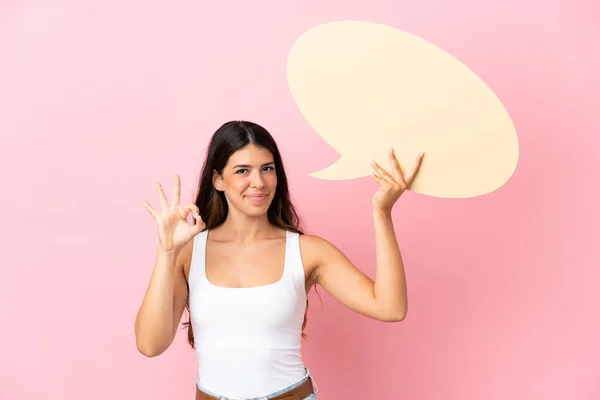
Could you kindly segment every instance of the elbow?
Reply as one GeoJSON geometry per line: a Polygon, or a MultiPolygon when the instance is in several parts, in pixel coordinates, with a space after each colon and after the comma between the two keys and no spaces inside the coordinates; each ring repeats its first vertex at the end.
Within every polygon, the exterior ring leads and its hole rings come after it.
{"type": "Polygon", "coordinates": [[[165,352],[172,342],[172,338],[168,338],[163,335],[158,335],[155,329],[141,326],[139,322],[136,319],[135,330],[135,335],[136,347],[139,353],[149,358],[156,357],[165,352]]]}
{"type": "Polygon", "coordinates": [[[394,318],[392,322],[399,322],[403,321],[406,317],[407,312],[405,311],[402,312],[394,316],[394,318]]]}
{"type": "Polygon", "coordinates": [[[403,321],[406,317],[407,313],[407,310],[398,310],[400,311],[396,311],[387,313],[380,318],[381,321],[386,322],[399,322],[403,321]]]}
{"type": "Polygon", "coordinates": [[[143,355],[149,358],[155,357],[159,354],[157,352],[153,351],[149,348],[142,346],[138,344],[137,346],[137,350],[143,355]]]}
{"type": "Polygon", "coordinates": [[[149,358],[157,357],[158,356],[164,352],[150,346],[144,345],[139,342],[136,343],[137,347],[137,350],[143,355],[149,358]]]}
{"type": "Polygon", "coordinates": [[[157,346],[156,343],[136,337],[136,346],[138,351],[143,355],[149,358],[157,357],[162,354],[165,350],[164,346],[157,346]]]}
{"type": "Polygon", "coordinates": [[[396,314],[398,315],[393,315],[385,319],[384,322],[399,322],[403,321],[406,317],[406,314],[396,314]]]}

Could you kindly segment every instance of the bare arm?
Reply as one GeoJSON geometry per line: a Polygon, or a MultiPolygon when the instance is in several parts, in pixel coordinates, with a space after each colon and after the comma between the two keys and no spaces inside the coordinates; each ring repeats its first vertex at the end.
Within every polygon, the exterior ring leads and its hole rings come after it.
{"type": "Polygon", "coordinates": [[[159,249],[149,285],[135,321],[135,329],[137,349],[143,354],[149,357],[159,356],[170,346],[173,341],[187,301],[188,292],[181,255],[183,252],[166,251],[159,249]]]}
{"type": "Polygon", "coordinates": [[[306,255],[306,261],[316,265],[315,280],[321,286],[338,301],[349,309],[367,317],[384,322],[394,322],[403,320],[406,315],[407,307],[406,284],[403,267],[398,248],[392,228],[381,224],[379,218],[375,216],[377,226],[376,231],[377,253],[376,276],[375,282],[354,265],[338,248],[326,240],[317,236],[309,235],[302,235],[301,240],[303,251],[306,255]]]}
{"type": "Polygon", "coordinates": [[[373,218],[375,227],[376,257],[376,278],[374,286],[374,292],[376,300],[379,304],[385,314],[393,316],[394,320],[403,320],[406,316],[408,307],[407,290],[407,286],[404,266],[400,250],[396,238],[391,215],[387,213],[374,212],[373,218]]]}
{"type": "Polygon", "coordinates": [[[393,206],[403,192],[409,188],[419,170],[423,156],[422,152],[417,159],[411,173],[405,178],[393,151],[390,149],[389,155],[392,168],[391,174],[373,161],[373,179],[382,185],[373,200],[373,219],[375,227],[376,257],[376,277],[374,281],[353,265],[340,250],[325,240],[314,236],[307,236],[303,241],[311,255],[311,261],[316,267],[316,281],[335,298],[349,308],[363,315],[382,321],[401,321],[406,317],[408,306],[406,277],[403,261],[394,230],[391,212],[393,206]]]}
{"type": "Polygon", "coordinates": [[[173,192],[171,205],[167,200],[161,185],[157,183],[156,188],[161,204],[161,211],[156,211],[147,201],[141,200],[143,205],[157,222],[159,238],[159,244],[154,267],[148,287],[135,321],[136,346],[141,353],[149,357],[153,357],[161,354],[169,347],[173,340],[184,309],[187,301],[188,292],[184,270],[184,260],[188,259],[193,245],[193,237],[206,227],[200,216],[199,208],[192,202],[183,207],[179,206],[181,185],[179,176],[175,175],[173,192]],[[193,213],[195,221],[193,225],[186,220],[189,213],[193,213]]]}

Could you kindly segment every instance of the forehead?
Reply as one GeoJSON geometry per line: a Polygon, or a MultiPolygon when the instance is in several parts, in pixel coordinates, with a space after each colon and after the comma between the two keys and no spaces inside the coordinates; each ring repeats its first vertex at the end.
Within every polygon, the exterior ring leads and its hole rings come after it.
{"type": "Polygon", "coordinates": [[[231,155],[229,159],[227,164],[231,166],[240,164],[255,165],[259,165],[273,161],[273,156],[269,150],[263,147],[249,144],[235,152],[231,155]]]}

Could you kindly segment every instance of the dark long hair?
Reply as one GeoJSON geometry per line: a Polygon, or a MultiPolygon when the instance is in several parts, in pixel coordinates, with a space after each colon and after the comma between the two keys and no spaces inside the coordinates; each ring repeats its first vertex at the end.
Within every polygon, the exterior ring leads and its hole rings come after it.
{"type": "MultiPolygon", "coordinates": [[[[273,225],[285,230],[303,234],[300,227],[301,221],[290,199],[287,179],[279,150],[271,134],[263,127],[255,123],[247,121],[230,121],[220,126],[212,136],[202,168],[197,197],[195,203],[199,208],[202,219],[206,224],[206,229],[211,229],[220,225],[226,220],[228,212],[228,205],[224,193],[216,190],[213,185],[213,170],[221,174],[231,155],[247,145],[251,144],[263,147],[270,151],[274,159],[277,182],[275,194],[267,212],[269,222],[273,225]]],[[[189,316],[188,321],[182,324],[188,328],[188,341],[192,348],[195,348],[194,338],[189,307],[189,295],[186,307],[189,316]]],[[[304,331],[307,321],[307,311],[306,309],[302,326],[302,337],[306,337],[304,331]]]]}

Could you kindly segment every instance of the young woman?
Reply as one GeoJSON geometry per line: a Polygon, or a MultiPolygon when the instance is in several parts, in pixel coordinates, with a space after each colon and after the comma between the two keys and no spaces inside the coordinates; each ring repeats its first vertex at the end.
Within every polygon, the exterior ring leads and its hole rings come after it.
{"type": "Polygon", "coordinates": [[[373,179],[381,185],[372,200],[376,247],[376,281],[372,280],[359,270],[332,244],[317,236],[302,233],[298,216],[290,200],[286,175],[277,145],[268,131],[254,122],[232,121],[224,124],[213,135],[202,170],[196,202],[180,206],[180,178],[176,175],[170,204],[160,184],[156,185],[161,207],[159,212],[142,199],[142,204],[157,222],[159,241],[154,269],[135,323],[136,343],[139,351],[149,357],[158,356],[168,348],[174,339],[184,309],[189,308],[188,341],[196,351],[199,362],[199,374],[196,384],[196,400],[263,399],[289,400],[316,399],[317,387],[301,356],[301,341],[306,323],[307,293],[317,283],[352,311],[380,321],[402,321],[407,314],[407,293],[404,269],[392,222],[391,211],[394,204],[415,178],[423,157],[419,156],[411,173],[405,177],[392,150],[388,153],[392,168],[390,173],[373,161],[373,179]],[[193,223],[188,220],[189,214],[193,215],[193,223]]]}

